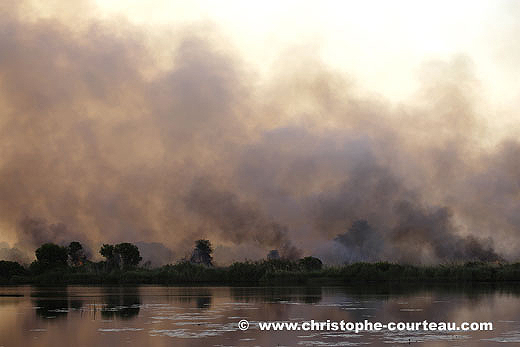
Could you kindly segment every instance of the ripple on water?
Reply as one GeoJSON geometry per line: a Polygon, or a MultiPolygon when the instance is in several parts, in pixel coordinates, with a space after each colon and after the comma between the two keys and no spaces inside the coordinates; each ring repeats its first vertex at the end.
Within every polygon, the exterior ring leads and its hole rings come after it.
{"type": "Polygon", "coordinates": [[[207,330],[205,331],[195,332],[189,331],[185,329],[164,329],[160,330],[150,330],[150,336],[164,336],[182,338],[199,338],[217,336],[221,335],[221,333],[216,331],[211,331],[207,330]]]}
{"type": "Polygon", "coordinates": [[[344,346],[354,346],[367,345],[371,343],[367,342],[358,342],[338,341],[333,342],[321,341],[302,341],[298,342],[299,345],[310,346],[325,346],[329,347],[344,346]]]}
{"type": "Polygon", "coordinates": [[[481,339],[484,341],[490,341],[502,343],[519,343],[520,341],[520,331],[516,330],[512,331],[510,331],[502,334],[499,336],[493,338],[481,339]]]}
{"type": "Polygon", "coordinates": [[[122,328],[99,328],[98,331],[103,332],[120,332],[137,331],[141,331],[145,329],[141,328],[137,328],[126,327],[122,328]]]}
{"type": "Polygon", "coordinates": [[[176,314],[165,316],[154,316],[150,317],[150,319],[157,320],[178,320],[195,321],[214,320],[223,317],[223,315],[208,315],[200,313],[184,313],[180,314],[176,314]]]}
{"type": "Polygon", "coordinates": [[[454,334],[450,332],[436,334],[432,334],[424,331],[403,331],[395,332],[385,331],[383,334],[385,343],[411,343],[409,342],[418,343],[422,342],[443,341],[453,341],[465,339],[469,339],[471,337],[467,335],[462,335],[454,334]]]}

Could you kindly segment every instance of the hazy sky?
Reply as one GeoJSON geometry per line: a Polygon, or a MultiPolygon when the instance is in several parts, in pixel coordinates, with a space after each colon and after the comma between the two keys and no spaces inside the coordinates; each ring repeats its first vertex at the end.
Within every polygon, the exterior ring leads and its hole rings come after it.
{"type": "Polygon", "coordinates": [[[34,0],[30,2],[31,15],[39,17],[60,17],[68,19],[70,25],[81,27],[91,17],[104,19],[111,22],[131,22],[145,30],[151,45],[158,50],[157,56],[166,55],[172,39],[167,34],[191,27],[208,27],[208,34],[222,37],[235,52],[239,52],[242,59],[255,68],[258,79],[272,71],[282,56],[303,51],[312,54],[337,71],[349,76],[355,84],[367,92],[380,94],[395,103],[413,98],[421,82],[421,67],[435,60],[446,60],[462,54],[471,61],[488,109],[483,114],[493,131],[517,135],[520,129],[514,119],[519,116],[520,96],[520,43],[515,38],[519,30],[520,5],[515,0],[431,1],[398,0],[394,1],[228,1],[112,0],[78,1],[75,7],[58,0],[40,2],[34,0]],[[81,12],[80,7],[89,9],[81,12]]]}
{"type": "Polygon", "coordinates": [[[520,40],[520,3],[516,1],[168,1],[164,0],[64,1],[6,0],[0,6],[0,243],[0,255],[28,252],[43,241],[66,242],[75,238],[96,249],[101,242],[158,242],[172,249],[179,259],[198,237],[209,237],[217,246],[216,261],[261,257],[274,247],[289,255],[330,253],[331,246],[338,258],[373,258],[375,248],[382,259],[443,261],[498,253],[513,260],[515,247],[519,246],[520,168],[514,163],[520,152],[520,40]],[[372,229],[358,246],[345,250],[333,239],[359,219],[367,219],[372,229]]]}
{"type": "MultiPolygon", "coordinates": [[[[331,66],[352,76],[357,85],[397,102],[412,95],[417,89],[421,66],[431,60],[452,58],[457,55],[465,55],[473,62],[476,78],[480,80],[486,97],[495,112],[506,108],[508,112],[518,109],[520,97],[520,65],[520,45],[514,36],[519,30],[520,6],[517,1],[351,1],[188,1],[153,0],[149,1],[125,0],[103,1],[97,1],[104,16],[121,15],[138,24],[147,26],[152,30],[161,30],[187,24],[213,23],[223,36],[230,40],[243,57],[261,69],[269,70],[279,56],[292,50],[305,50],[317,55],[331,66]]],[[[514,115],[494,114],[506,121],[514,115]]]]}

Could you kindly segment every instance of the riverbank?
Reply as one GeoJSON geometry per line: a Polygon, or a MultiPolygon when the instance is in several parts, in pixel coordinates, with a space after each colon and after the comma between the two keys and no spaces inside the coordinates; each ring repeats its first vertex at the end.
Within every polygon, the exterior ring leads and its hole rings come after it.
{"type": "Polygon", "coordinates": [[[228,266],[217,266],[211,267],[183,262],[154,269],[136,268],[125,270],[100,271],[98,267],[86,265],[74,268],[58,268],[38,274],[32,274],[28,272],[3,276],[0,280],[0,284],[25,284],[48,285],[85,284],[107,285],[130,284],[155,284],[168,285],[191,284],[219,284],[223,285],[244,284],[281,284],[285,285],[296,284],[345,284],[363,282],[503,282],[520,281],[520,263],[492,263],[472,262],[461,264],[444,264],[428,266],[406,265],[383,262],[373,263],[356,263],[339,266],[325,266],[320,269],[309,270],[302,267],[300,263],[282,260],[267,260],[255,262],[238,262],[228,266]]]}

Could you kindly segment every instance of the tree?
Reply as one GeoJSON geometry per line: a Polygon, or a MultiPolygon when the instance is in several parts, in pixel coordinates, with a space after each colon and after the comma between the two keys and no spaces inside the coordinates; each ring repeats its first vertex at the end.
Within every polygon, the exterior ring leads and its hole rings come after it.
{"type": "Polygon", "coordinates": [[[321,260],[318,258],[310,256],[303,258],[299,260],[299,264],[301,268],[302,268],[306,271],[314,271],[321,270],[323,264],[321,260]]]}
{"type": "Polygon", "coordinates": [[[200,239],[195,242],[195,248],[190,259],[190,262],[198,264],[202,264],[208,266],[212,266],[212,258],[211,254],[213,250],[212,246],[209,240],[200,239]]]}
{"type": "Polygon", "coordinates": [[[345,254],[347,257],[347,262],[364,261],[375,261],[380,257],[382,244],[381,240],[384,237],[379,230],[372,228],[371,225],[365,220],[362,219],[354,221],[348,231],[337,236],[334,240],[345,247],[345,254]]]}
{"type": "Polygon", "coordinates": [[[82,265],[85,261],[87,259],[82,246],[80,242],[74,241],[69,244],[68,249],[68,253],[70,262],[73,266],[77,266],[82,265]]]}
{"type": "Polygon", "coordinates": [[[35,252],[39,268],[43,270],[43,271],[59,267],[66,267],[68,258],[68,252],[67,248],[51,243],[46,243],[39,247],[35,252]]]}
{"type": "Polygon", "coordinates": [[[109,244],[103,244],[99,252],[103,257],[105,257],[107,261],[110,261],[114,256],[114,246],[109,244]]]}
{"type": "Polygon", "coordinates": [[[12,276],[17,275],[24,275],[26,272],[25,268],[18,263],[13,261],[7,261],[1,260],[0,263],[0,281],[3,280],[9,280],[12,276]]]}
{"type": "Polygon", "coordinates": [[[114,246],[113,253],[119,256],[122,262],[124,268],[128,268],[130,267],[137,266],[142,259],[138,247],[130,243],[121,243],[114,246]]]}
{"type": "Polygon", "coordinates": [[[119,268],[120,259],[118,255],[116,256],[115,252],[114,251],[114,245],[108,244],[103,244],[99,252],[106,260],[105,264],[106,270],[110,270],[114,268],[119,268]]]}
{"type": "Polygon", "coordinates": [[[205,253],[210,254],[213,252],[213,249],[211,244],[209,240],[201,239],[202,240],[197,240],[195,244],[196,244],[196,248],[205,253]]]}

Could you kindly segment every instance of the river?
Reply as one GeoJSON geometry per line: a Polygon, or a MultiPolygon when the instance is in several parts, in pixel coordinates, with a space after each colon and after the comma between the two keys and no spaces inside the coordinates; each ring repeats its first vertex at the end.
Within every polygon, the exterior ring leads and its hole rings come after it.
{"type": "Polygon", "coordinates": [[[520,291],[516,285],[500,286],[492,285],[466,286],[444,285],[371,285],[343,286],[247,287],[169,287],[153,286],[119,287],[83,286],[53,287],[12,286],[0,287],[0,346],[249,346],[356,346],[361,345],[380,346],[403,345],[438,346],[472,346],[515,345],[520,344],[520,291]],[[331,331],[261,331],[258,322],[304,322],[309,320],[336,322],[422,322],[493,322],[493,331],[391,331],[387,329],[369,332],[331,331]],[[241,331],[237,323],[242,320],[249,321],[249,329],[241,331]]]}

